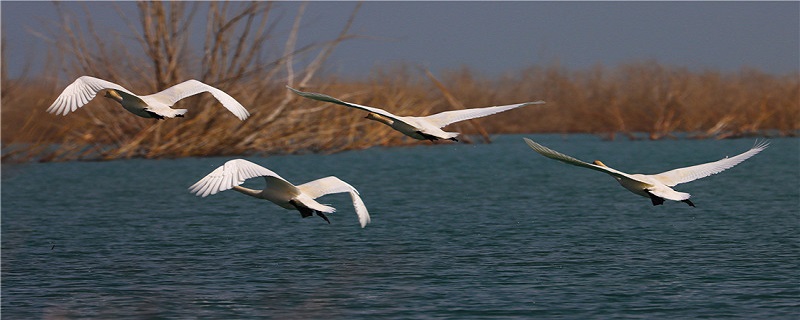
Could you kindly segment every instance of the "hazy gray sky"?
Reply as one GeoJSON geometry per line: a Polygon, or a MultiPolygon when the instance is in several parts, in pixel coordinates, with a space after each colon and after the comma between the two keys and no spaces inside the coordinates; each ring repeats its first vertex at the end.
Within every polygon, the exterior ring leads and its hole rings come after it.
{"type": "MultiPolygon", "coordinates": [[[[563,66],[573,69],[583,69],[599,63],[609,67],[628,62],[654,60],[666,65],[688,67],[694,70],[711,69],[723,71],[736,71],[743,67],[751,67],[775,74],[786,74],[800,70],[800,2],[538,2],[365,2],[352,29],[356,33],[373,38],[353,40],[341,45],[329,61],[328,70],[347,76],[366,77],[374,66],[388,66],[401,62],[428,67],[435,71],[454,69],[464,65],[476,71],[491,74],[508,72],[538,64],[548,64],[556,60],[563,66]]],[[[2,31],[9,71],[14,75],[27,57],[33,57],[35,63],[44,58],[45,43],[26,30],[42,31],[45,25],[59,21],[51,2],[21,2],[1,1],[2,31]]],[[[310,2],[304,19],[301,42],[332,38],[340,29],[355,6],[355,2],[310,2]]],[[[133,19],[139,15],[133,2],[94,2],[86,4],[100,27],[129,33],[112,7],[118,6],[130,12],[133,19]]],[[[276,5],[284,15],[283,24],[288,28],[300,2],[281,2],[276,5]]],[[[81,13],[84,2],[64,2],[62,6],[81,13]]]]}

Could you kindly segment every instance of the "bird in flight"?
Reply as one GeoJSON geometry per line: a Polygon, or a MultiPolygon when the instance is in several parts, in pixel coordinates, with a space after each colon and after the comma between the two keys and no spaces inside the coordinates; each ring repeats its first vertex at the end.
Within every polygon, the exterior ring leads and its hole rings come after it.
{"type": "Polygon", "coordinates": [[[447,111],[423,117],[405,116],[398,116],[382,109],[347,102],[319,93],[303,92],[287,86],[288,89],[301,96],[307,98],[320,101],[329,102],[363,110],[369,112],[365,118],[377,121],[387,125],[409,137],[420,140],[429,140],[433,141],[441,139],[445,139],[457,141],[458,132],[445,132],[441,128],[449,124],[457,122],[486,116],[505,111],[529,105],[540,104],[544,104],[544,101],[539,101],[500,106],[447,111]]]}
{"type": "Polygon", "coordinates": [[[115,83],[89,76],[81,76],[68,86],[64,90],[47,110],[50,113],[65,115],[83,106],[90,101],[102,90],[106,90],[104,97],[109,98],[121,104],[123,108],[136,115],[145,118],[165,119],[166,118],[183,117],[188,109],[171,109],[173,105],[180,100],[204,92],[209,92],[240,120],[244,120],[249,116],[249,112],[237,101],[225,92],[216,88],[196,80],[188,80],[154,94],[143,96],[139,96],[115,83]]]}
{"type": "Polygon", "coordinates": [[[708,163],[676,169],[653,175],[637,174],[628,174],[609,167],[597,159],[592,163],[588,163],[550,149],[527,138],[522,139],[535,151],[543,156],[576,166],[587,168],[609,174],[614,178],[625,188],[635,194],[651,199],[653,205],[662,205],[666,199],[683,202],[694,208],[693,202],[689,200],[691,194],[676,191],[671,188],[677,185],[689,182],[715,174],[719,173],[736,165],[764,150],[769,145],[768,141],[757,143],[748,151],[735,156],[708,163]]]}

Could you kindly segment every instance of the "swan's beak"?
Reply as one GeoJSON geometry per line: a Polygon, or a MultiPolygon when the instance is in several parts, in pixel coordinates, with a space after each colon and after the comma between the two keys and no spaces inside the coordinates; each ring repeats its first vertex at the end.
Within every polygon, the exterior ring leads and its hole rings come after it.
{"type": "Polygon", "coordinates": [[[593,164],[600,166],[607,167],[604,163],[599,160],[595,160],[594,159],[593,164]]]}
{"type": "Polygon", "coordinates": [[[122,101],[123,99],[121,95],[115,90],[111,89],[110,89],[108,90],[107,90],[104,96],[104,97],[116,100],[117,101],[122,101]]]}
{"type": "Polygon", "coordinates": [[[393,120],[387,117],[374,113],[370,113],[364,118],[380,122],[390,126],[393,125],[393,120]]]}

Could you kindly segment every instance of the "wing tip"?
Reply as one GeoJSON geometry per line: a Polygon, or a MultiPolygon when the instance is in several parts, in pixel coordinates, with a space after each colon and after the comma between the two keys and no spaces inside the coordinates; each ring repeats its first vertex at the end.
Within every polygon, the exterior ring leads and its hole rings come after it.
{"type": "Polygon", "coordinates": [[[757,139],[754,143],[754,146],[750,149],[756,149],[760,151],[761,151],[769,147],[771,141],[769,139],[765,139],[761,140],[757,139]]]}
{"type": "Polygon", "coordinates": [[[366,207],[365,206],[361,208],[356,208],[359,219],[359,222],[361,226],[361,228],[365,228],[370,222],[371,224],[371,217],[370,217],[366,207]]]}
{"type": "Polygon", "coordinates": [[[539,151],[547,148],[540,144],[528,138],[524,137],[523,138],[524,140],[529,147],[538,152],[539,151]]]}
{"type": "Polygon", "coordinates": [[[538,101],[526,102],[521,104],[521,106],[536,105],[546,104],[547,103],[543,100],[536,100],[538,101]]]}
{"type": "Polygon", "coordinates": [[[295,94],[304,97],[306,97],[307,93],[308,95],[309,93],[298,90],[288,85],[284,86],[295,94]]]}

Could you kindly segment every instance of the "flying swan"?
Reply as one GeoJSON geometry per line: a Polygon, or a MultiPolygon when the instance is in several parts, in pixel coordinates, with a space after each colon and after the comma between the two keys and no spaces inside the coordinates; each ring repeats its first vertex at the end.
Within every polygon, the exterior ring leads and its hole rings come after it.
{"type": "Polygon", "coordinates": [[[249,115],[248,111],[238,102],[228,94],[218,89],[196,80],[188,80],[157,93],[144,96],[138,96],[119,85],[105,80],[89,76],[81,76],[68,86],[64,90],[47,110],[50,113],[60,114],[65,116],[69,113],[78,109],[93,99],[99,91],[106,90],[105,97],[115,100],[130,112],[140,117],[160,119],[179,117],[183,117],[188,109],[175,109],[171,108],[178,100],[204,92],[209,92],[240,120],[245,120],[249,115]]]}
{"type": "Polygon", "coordinates": [[[420,140],[431,140],[448,139],[454,141],[459,141],[455,138],[460,134],[456,132],[446,132],[440,129],[449,124],[470,119],[482,117],[501,112],[533,104],[544,104],[544,101],[539,101],[508,105],[447,111],[436,114],[423,117],[403,116],[397,116],[382,109],[360,105],[342,101],[324,94],[307,92],[300,91],[287,86],[288,89],[301,96],[306,98],[338,104],[367,111],[369,113],[365,118],[380,122],[410,137],[420,140]]]}
{"type": "Polygon", "coordinates": [[[684,202],[693,207],[696,206],[689,200],[690,194],[676,191],[671,188],[679,184],[689,182],[715,174],[719,173],[736,165],[764,150],[769,145],[768,141],[757,143],[749,150],[736,156],[722,159],[717,161],[673,170],[653,175],[635,174],[628,174],[608,167],[597,159],[592,163],[587,163],[543,146],[527,138],[523,138],[532,149],[543,156],[573,165],[587,168],[607,173],[616,179],[622,186],[635,194],[651,199],[653,205],[662,205],[665,199],[684,202]]]}
{"type": "Polygon", "coordinates": [[[227,162],[213,171],[189,188],[190,192],[202,197],[215,194],[221,191],[232,189],[253,197],[270,201],[286,209],[293,210],[298,210],[303,218],[316,214],[331,224],[325,213],[333,213],[337,209],[319,203],[313,199],[329,194],[349,192],[351,197],[362,228],[370,222],[370,217],[366,207],[361,199],[357,190],[352,186],[336,177],[331,176],[312,181],[298,186],[292,184],[274,172],[252,162],[242,159],[234,159],[227,162]],[[265,177],[266,185],[265,190],[255,190],[239,186],[246,180],[254,177],[265,177]]]}

